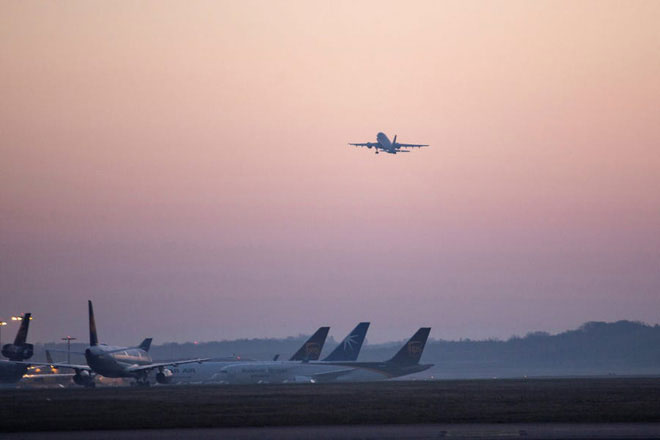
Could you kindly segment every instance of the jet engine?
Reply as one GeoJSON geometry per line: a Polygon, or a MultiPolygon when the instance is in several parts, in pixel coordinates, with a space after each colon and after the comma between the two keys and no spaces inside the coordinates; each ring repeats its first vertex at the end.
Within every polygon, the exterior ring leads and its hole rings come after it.
{"type": "Polygon", "coordinates": [[[30,359],[33,355],[34,349],[32,344],[23,343],[25,344],[5,344],[2,348],[2,355],[12,361],[22,361],[30,359]]]}
{"type": "Polygon", "coordinates": [[[86,370],[77,371],[73,378],[74,383],[81,386],[90,387],[94,387],[95,385],[94,379],[92,375],[86,370]]]}
{"type": "Polygon", "coordinates": [[[173,378],[173,373],[170,369],[164,368],[156,374],[156,381],[160,384],[170,384],[173,378]]]}
{"type": "Polygon", "coordinates": [[[293,376],[284,381],[286,383],[313,383],[317,382],[311,377],[307,376],[293,376]]]}

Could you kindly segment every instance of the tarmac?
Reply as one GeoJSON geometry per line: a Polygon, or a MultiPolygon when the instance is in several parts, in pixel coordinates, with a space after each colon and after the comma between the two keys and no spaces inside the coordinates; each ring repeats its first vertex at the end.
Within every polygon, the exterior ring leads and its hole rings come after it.
{"type": "Polygon", "coordinates": [[[1,436],[8,440],[61,440],[96,439],[100,440],[115,439],[158,439],[169,440],[194,438],[199,440],[214,439],[247,440],[266,438],[276,440],[309,439],[329,440],[358,439],[411,439],[416,440],[439,439],[512,439],[516,438],[537,439],[660,439],[660,423],[574,424],[549,423],[547,424],[438,424],[416,425],[357,425],[335,426],[305,426],[195,429],[139,430],[42,432],[28,433],[6,433],[1,436]]]}

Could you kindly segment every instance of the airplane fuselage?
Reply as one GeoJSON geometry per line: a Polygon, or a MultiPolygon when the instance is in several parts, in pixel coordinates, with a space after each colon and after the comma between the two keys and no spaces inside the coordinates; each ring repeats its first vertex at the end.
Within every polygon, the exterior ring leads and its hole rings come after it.
{"type": "Polygon", "coordinates": [[[85,357],[89,366],[94,372],[103,376],[112,378],[131,377],[136,377],[137,375],[128,371],[129,367],[148,365],[153,362],[148,353],[141,349],[137,348],[126,348],[103,345],[97,345],[88,348],[85,352],[85,357]]]}
{"type": "Polygon", "coordinates": [[[377,141],[383,149],[388,151],[392,150],[393,145],[385,133],[381,132],[380,131],[377,135],[377,141]]]}
{"type": "Polygon", "coordinates": [[[27,365],[19,364],[15,362],[3,360],[0,360],[0,383],[7,384],[12,384],[17,382],[26,374],[27,370],[27,365]]]}

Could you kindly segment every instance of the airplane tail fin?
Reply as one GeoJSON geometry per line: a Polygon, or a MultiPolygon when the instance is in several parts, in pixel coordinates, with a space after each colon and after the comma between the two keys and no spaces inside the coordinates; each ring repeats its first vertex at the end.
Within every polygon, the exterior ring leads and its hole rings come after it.
{"type": "Polygon", "coordinates": [[[18,346],[23,345],[26,343],[29,326],[31,318],[31,313],[26,313],[22,318],[21,322],[20,327],[17,333],[14,341],[14,345],[18,346]]]}
{"type": "Polygon", "coordinates": [[[95,321],[93,308],[92,301],[88,300],[89,323],[90,346],[94,346],[98,345],[98,338],[95,321]]]}
{"type": "Polygon", "coordinates": [[[320,327],[302,346],[290,359],[292,361],[313,361],[318,360],[329,331],[329,327],[320,327]]]}
{"type": "Polygon", "coordinates": [[[370,324],[369,322],[360,322],[349,334],[323,361],[356,361],[360,351],[370,324]]]}
{"type": "Polygon", "coordinates": [[[148,352],[150,348],[152,342],[152,338],[146,338],[139,344],[138,348],[143,350],[146,352],[148,352]]]}
{"type": "Polygon", "coordinates": [[[396,145],[397,137],[397,136],[395,133],[392,143],[392,145],[396,145]]]}
{"type": "Polygon", "coordinates": [[[33,355],[34,349],[33,344],[26,343],[29,326],[31,317],[31,313],[25,313],[22,317],[20,326],[14,341],[14,343],[6,344],[2,346],[1,354],[10,360],[15,361],[24,361],[31,358],[33,355]]]}
{"type": "Polygon", "coordinates": [[[395,355],[387,362],[402,366],[406,366],[418,364],[422,355],[423,351],[431,329],[429,328],[420,328],[395,355]]]}
{"type": "Polygon", "coordinates": [[[47,348],[45,351],[46,355],[46,359],[49,364],[54,364],[53,359],[49,350],[47,348]]]}

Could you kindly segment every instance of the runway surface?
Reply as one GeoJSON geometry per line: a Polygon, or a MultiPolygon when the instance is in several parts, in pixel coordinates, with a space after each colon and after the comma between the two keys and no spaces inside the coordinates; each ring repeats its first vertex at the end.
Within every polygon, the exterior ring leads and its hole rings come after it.
{"type": "Polygon", "coordinates": [[[193,438],[198,440],[213,439],[247,440],[267,438],[277,440],[308,439],[363,439],[411,439],[416,440],[439,439],[572,439],[660,439],[660,424],[457,424],[437,424],[433,425],[370,425],[279,427],[150,430],[112,431],[89,431],[45,433],[25,433],[5,434],[2,438],[14,440],[22,439],[29,440],[69,440],[96,439],[100,440],[119,439],[159,439],[168,440],[193,438]]]}
{"type": "MultiPolygon", "coordinates": [[[[619,438],[630,437],[649,438],[660,423],[660,378],[603,378],[599,379],[545,379],[395,382],[336,384],[295,384],[240,386],[170,386],[150,388],[44,389],[0,391],[0,433],[45,432],[83,432],[83,437],[111,438],[120,431],[129,436],[136,431],[140,439],[151,430],[161,430],[157,437],[178,438],[187,437],[199,429],[213,429],[227,438],[257,438],[261,436],[285,438],[312,438],[311,434],[328,433],[325,438],[454,438],[487,438],[486,426],[498,427],[497,437],[534,436],[538,438],[586,437],[619,438]],[[597,431],[553,434],[558,426],[569,426],[572,431],[581,426],[597,427],[597,431]],[[612,428],[622,429],[627,426],[636,431],[620,433],[612,428]],[[104,431],[112,431],[110,436],[102,437],[104,431]],[[267,429],[267,435],[255,430],[267,429]],[[469,431],[475,426],[480,431],[469,431]]],[[[74,433],[63,436],[49,438],[73,438],[74,433]]]]}

